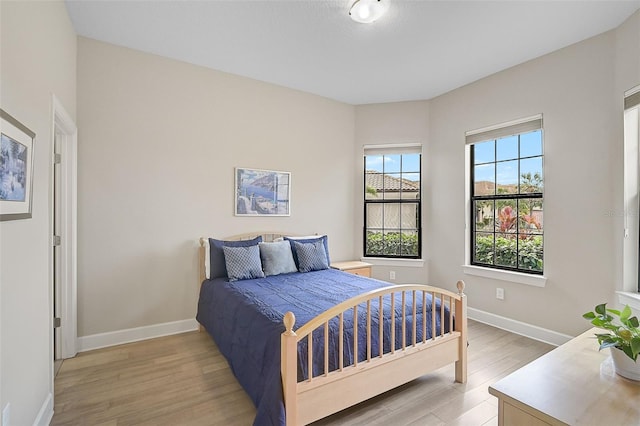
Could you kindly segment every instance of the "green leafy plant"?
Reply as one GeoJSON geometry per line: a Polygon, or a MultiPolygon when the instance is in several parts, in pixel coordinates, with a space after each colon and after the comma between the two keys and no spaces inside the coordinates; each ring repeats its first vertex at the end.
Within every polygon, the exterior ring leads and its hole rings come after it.
{"type": "Polygon", "coordinates": [[[631,316],[632,312],[630,307],[627,304],[622,311],[607,308],[605,303],[596,306],[594,311],[583,314],[583,318],[588,320],[596,327],[608,331],[608,333],[595,333],[600,345],[600,350],[610,347],[614,347],[621,350],[630,358],[635,362],[640,352],[640,335],[639,322],[637,316],[631,316]]]}
{"type": "Polygon", "coordinates": [[[543,240],[541,235],[527,235],[526,238],[521,238],[518,245],[514,236],[507,237],[499,236],[495,236],[495,245],[494,245],[494,235],[477,235],[475,242],[475,261],[482,264],[495,265],[518,266],[521,268],[536,271],[543,271],[543,240]]]}
{"type": "Polygon", "coordinates": [[[416,234],[412,234],[397,232],[390,232],[385,234],[378,232],[367,232],[366,249],[366,254],[369,255],[402,255],[400,254],[418,256],[418,238],[416,234]]]}

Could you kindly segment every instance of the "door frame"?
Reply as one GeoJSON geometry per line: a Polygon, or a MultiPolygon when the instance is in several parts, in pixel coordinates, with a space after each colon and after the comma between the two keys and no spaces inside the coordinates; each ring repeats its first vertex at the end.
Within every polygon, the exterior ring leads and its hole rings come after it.
{"type": "MultiPolygon", "coordinates": [[[[60,165],[60,235],[62,243],[59,252],[61,258],[59,275],[61,284],[59,288],[59,300],[62,305],[59,310],[61,320],[60,333],[61,339],[60,344],[62,359],[74,357],[77,353],[77,129],[76,124],[57,97],[52,93],[52,140],[51,149],[52,165],[51,169],[50,236],[51,241],[50,260],[51,303],[52,347],[53,349],[53,318],[54,314],[53,303],[53,287],[55,283],[53,273],[53,264],[54,260],[53,251],[53,210],[55,206],[54,198],[55,139],[58,138],[62,161],[60,165]]],[[[53,366],[53,356],[51,362],[53,366]]]]}

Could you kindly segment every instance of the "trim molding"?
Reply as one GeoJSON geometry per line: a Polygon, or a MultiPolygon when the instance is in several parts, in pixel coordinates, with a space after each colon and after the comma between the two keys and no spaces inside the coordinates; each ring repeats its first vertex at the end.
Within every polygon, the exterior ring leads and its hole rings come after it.
{"type": "MultiPolygon", "coordinates": [[[[53,221],[56,214],[60,215],[58,235],[62,238],[62,243],[57,250],[59,257],[58,287],[54,293],[58,293],[57,300],[52,305],[58,304],[57,312],[53,312],[52,319],[56,316],[61,317],[61,325],[58,332],[54,331],[59,339],[55,358],[73,358],[77,352],[77,216],[77,127],[73,120],[56,96],[52,93],[52,110],[53,136],[51,188],[51,197],[54,198],[56,179],[59,181],[59,195],[60,205],[57,213],[54,205],[50,206],[51,214],[50,248],[54,248],[53,239],[55,225],[53,221]],[[56,177],[55,166],[56,145],[62,159],[59,168],[59,173],[56,177]]],[[[54,252],[50,249],[50,263],[54,263],[54,252]]],[[[50,280],[54,287],[56,284],[52,270],[50,280]]]]}
{"type": "Polygon", "coordinates": [[[536,340],[556,346],[560,346],[574,337],[526,323],[483,311],[468,307],[468,318],[483,323],[536,340]]]}
{"type": "Polygon", "coordinates": [[[361,261],[370,263],[375,266],[385,266],[408,267],[424,267],[425,259],[401,259],[389,258],[367,257],[361,257],[361,261]]]}
{"type": "Polygon", "coordinates": [[[195,319],[184,320],[146,326],[84,336],[78,338],[78,351],[82,352],[112,346],[144,340],[198,330],[199,326],[195,319]]]}
{"type": "Polygon", "coordinates": [[[48,426],[52,419],[54,413],[53,408],[53,398],[51,393],[48,393],[42,406],[33,424],[35,426],[48,426]]]}
{"type": "Polygon", "coordinates": [[[623,305],[628,305],[637,312],[640,312],[640,293],[634,292],[617,291],[619,303],[623,305]]]}
{"type": "Polygon", "coordinates": [[[463,273],[465,274],[500,280],[516,283],[529,285],[537,287],[545,287],[547,279],[545,276],[515,272],[511,271],[489,268],[472,265],[462,265],[463,273]]]}

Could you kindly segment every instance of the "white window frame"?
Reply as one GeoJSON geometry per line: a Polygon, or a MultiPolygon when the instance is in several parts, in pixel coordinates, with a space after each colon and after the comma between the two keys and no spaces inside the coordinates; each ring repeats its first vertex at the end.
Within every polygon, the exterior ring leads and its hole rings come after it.
{"type": "Polygon", "coordinates": [[[515,271],[503,270],[471,264],[471,234],[473,229],[471,211],[471,147],[474,143],[492,139],[512,134],[517,134],[532,130],[542,129],[543,114],[535,115],[470,131],[465,133],[465,198],[466,202],[465,209],[465,262],[462,266],[463,274],[505,281],[538,287],[545,287],[547,279],[545,272],[541,275],[515,271]]]}
{"type": "Polygon", "coordinates": [[[622,290],[618,291],[619,303],[628,304],[636,310],[640,310],[639,260],[640,220],[640,139],[640,85],[626,92],[625,91],[624,104],[624,202],[623,217],[624,225],[622,290]]]}

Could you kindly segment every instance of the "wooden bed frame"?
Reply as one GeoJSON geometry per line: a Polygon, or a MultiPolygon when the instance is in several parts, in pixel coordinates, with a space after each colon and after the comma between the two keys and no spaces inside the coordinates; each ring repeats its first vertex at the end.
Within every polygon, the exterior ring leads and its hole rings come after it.
{"type": "MultiPolygon", "coordinates": [[[[345,301],[323,313],[294,331],[295,315],[288,311],[283,318],[285,329],[281,338],[281,373],[287,426],[307,424],[342,410],[399,386],[451,363],[455,363],[455,382],[467,383],[467,305],[463,281],[457,281],[458,294],[440,288],[422,285],[396,285],[368,292],[345,301]],[[372,308],[382,303],[383,298],[391,300],[392,323],[395,319],[394,307],[397,302],[401,308],[402,335],[396,343],[394,327],[391,327],[391,350],[383,353],[382,348],[378,348],[378,356],[371,356],[371,336],[367,335],[366,360],[343,366],[343,349],[339,348],[339,367],[331,372],[328,367],[329,321],[337,317],[339,328],[339,342],[342,347],[343,335],[343,313],[351,310],[357,315],[358,306],[366,305],[367,330],[371,330],[372,308]],[[324,327],[324,373],[312,377],[312,331],[324,327]],[[417,327],[422,327],[422,336],[426,336],[426,294],[442,301],[440,310],[432,309],[432,339],[416,339],[417,327]],[[307,338],[307,357],[309,376],[306,380],[298,382],[298,343],[307,338]],[[413,339],[406,339],[407,318],[415,318],[416,300],[421,297],[423,301],[422,321],[417,324],[413,321],[408,330],[413,339]],[[453,330],[447,331],[444,327],[446,314],[450,324],[454,323],[453,330]],[[436,315],[440,316],[440,330],[435,329],[436,315]],[[410,302],[414,309],[409,313],[405,308],[410,302]],[[449,307],[449,313],[445,314],[444,305],[449,307]],[[401,349],[395,349],[399,342],[401,349]]],[[[224,240],[240,240],[251,239],[259,235],[267,242],[289,234],[270,232],[245,234],[226,238],[224,240]]],[[[208,239],[200,238],[200,285],[204,280],[205,245],[208,239]]],[[[357,327],[354,331],[354,353],[358,353],[357,327]]],[[[382,341],[383,331],[379,326],[379,341],[382,341]]]]}

